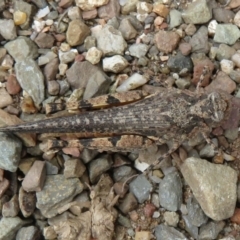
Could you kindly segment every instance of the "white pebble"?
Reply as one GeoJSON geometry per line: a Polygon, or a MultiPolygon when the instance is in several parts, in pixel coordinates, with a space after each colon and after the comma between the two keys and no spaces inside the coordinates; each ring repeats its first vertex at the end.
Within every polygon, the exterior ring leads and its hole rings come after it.
{"type": "Polygon", "coordinates": [[[93,64],[96,64],[100,62],[102,55],[103,54],[101,50],[100,50],[95,47],[91,47],[88,51],[86,55],[86,60],[93,64]]]}
{"type": "Polygon", "coordinates": [[[233,71],[234,67],[234,65],[233,61],[225,59],[223,59],[222,61],[221,59],[220,66],[221,66],[221,70],[227,74],[229,74],[233,71]]]}
{"type": "Polygon", "coordinates": [[[51,19],[47,19],[45,23],[48,27],[49,26],[53,25],[53,20],[51,19]]]}
{"type": "Polygon", "coordinates": [[[218,24],[216,20],[214,20],[210,21],[210,23],[208,25],[208,33],[211,37],[212,36],[215,34],[216,30],[218,24]]]}
{"type": "Polygon", "coordinates": [[[37,33],[38,31],[38,33],[42,31],[45,26],[45,21],[41,20],[34,20],[33,25],[32,23],[32,27],[37,33]]]}
{"type": "Polygon", "coordinates": [[[148,81],[144,76],[137,73],[134,73],[134,74],[121,84],[116,90],[118,92],[125,92],[130,90],[135,89],[143,85],[148,81]]]}
{"type": "Polygon", "coordinates": [[[117,73],[121,72],[124,69],[128,66],[128,61],[123,57],[119,55],[114,55],[116,56],[108,57],[104,58],[103,61],[103,67],[104,71],[107,71],[117,73]]]}
{"type": "Polygon", "coordinates": [[[46,7],[41,9],[37,12],[36,17],[39,19],[43,18],[48,14],[50,13],[50,10],[48,6],[46,6],[46,7]]]}
{"type": "Polygon", "coordinates": [[[136,159],[134,164],[135,168],[142,172],[144,172],[150,165],[144,162],[141,162],[137,159],[136,159]]]}

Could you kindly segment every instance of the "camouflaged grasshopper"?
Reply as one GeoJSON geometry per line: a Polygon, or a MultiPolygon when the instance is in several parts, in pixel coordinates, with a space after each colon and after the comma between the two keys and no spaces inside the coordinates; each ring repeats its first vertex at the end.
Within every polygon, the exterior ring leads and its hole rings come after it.
{"type": "Polygon", "coordinates": [[[173,148],[169,150],[168,155],[174,151],[185,139],[193,138],[197,134],[202,133],[206,138],[213,128],[220,126],[227,120],[232,107],[230,95],[219,90],[209,93],[198,93],[173,88],[164,90],[149,95],[143,91],[134,91],[126,93],[119,93],[101,96],[88,100],[73,103],[69,103],[65,106],[58,104],[52,104],[47,107],[47,111],[50,112],[66,107],[68,109],[105,107],[112,103],[119,106],[100,110],[86,111],[75,115],[49,119],[2,128],[1,127],[0,131],[7,132],[54,133],[49,135],[45,135],[46,138],[51,136],[56,137],[47,141],[47,149],[57,149],[67,147],[73,147],[95,149],[102,151],[122,151],[129,152],[146,148],[152,144],[161,145],[170,141],[174,142],[173,148]],[[68,133],[74,133],[69,135],[75,139],[61,140],[56,138],[69,136],[68,133]],[[126,105],[122,104],[130,103],[126,105]]]}

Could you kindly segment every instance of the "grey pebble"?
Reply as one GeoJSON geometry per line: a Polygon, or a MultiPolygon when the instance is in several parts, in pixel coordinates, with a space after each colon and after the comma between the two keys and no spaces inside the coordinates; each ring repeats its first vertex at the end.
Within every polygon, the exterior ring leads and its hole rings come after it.
{"type": "Polygon", "coordinates": [[[155,235],[157,239],[158,240],[174,239],[179,240],[187,240],[187,238],[179,231],[172,227],[167,226],[163,224],[159,224],[155,229],[155,235]]]}
{"type": "Polygon", "coordinates": [[[193,64],[191,58],[187,56],[185,56],[180,53],[179,53],[175,56],[170,56],[167,63],[168,68],[172,71],[178,73],[183,69],[185,68],[188,69],[189,72],[192,72],[193,68],[193,64]]]}
{"type": "Polygon", "coordinates": [[[60,175],[50,175],[46,176],[46,178],[44,186],[41,192],[37,192],[36,194],[37,200],[37,207],[46,218],[50,218],[56,216],[58,213],[57,209],[72,201],[72,200],[75,196],[83,191],[83,185],[78,178],[74,178],[66,179],[64,175],[58,174],[60,175]]]}
{"type": "Polygon", "coordinates": [[[35,226],[27,226],[29,227],[24,227],[19,230],[16,237],[16,240],[40,240],[42,235],[41,234],[40,229],[39,229],[35,226]]]}
{"type": "Polygon", "coordinates": [[[137,199],[139,203],[143,203],[145,201],[149,199],[150,193],[152,190],[152,186],[150,182],[148,180],[144,175],[139,175],[137,178],[132,181],[129,185],[130,192],[132,192],[137,199]]]}
{"type": "Polygon", "coordinates": [[[145,56],[149,48],[150,47],[145,44],[141,43],[137,44],[132,44],[129,48],[130,55],[138,58],[143,57],[145,56]]]}
{"type": "Polygon", "coordinates": [[[98,181],[100,176],[105,172],[111,168],[113,162],[112,161],[112,157],[110,155],[106,154],[102,155],[98,158],[93,160],[90,162],[88,170],[89,170],[89,176],[91,183],[96,183],[96,181],[98,181]]]}
{"type": "Polygon", "coordinates": [[[15,237],[18,230],[24,225],[24,221],[18,217],[14,217],[14,218],[9,217],[7,218],[3,217],[0,221],[0,239],[3,240],[13,240],[17,239],[15,237]]]}
{"type": "Polygon", "coordinates": [[[38,57],[38,48],[36,44],[30,39],[26,37],[22,36],[20,36],[14,40],[10,41],[4,45],[8,52],[14,59],[17,62],[24,60],[26,60],[26,58],[30,58],[34,59],[38,57]]]}
{"type": "Polygon", "coordinates": [[[216,30],[213,40],[218,43],[223,43],[227,44],[232,45],[239,39],[240,35],[240,31],[236,25],[230,24],[218,24],[216,30]]]}
{"type": "Polygon", "coordinates": [[[37,108],[39,106],[45,98],[44,76],[43,75],[41,70],[35,61],[29,58],[27,58],[15,64],[15,68],[16,74],[18,81],[23,89],[31,96],[37,108]]]}
{"type": "Polygon", "coordinates": [[[21,159],[22,143],[19,139],[14,136],[11,136],[4,133],[0,133],[0,147],[1,151],[0,164],[0,168],[1,168],[8,171],[14,172],[17,170],[18,166],[19,163],[21,159]]]}
{"type": "Polygon", "coordinates": [[[222,231],[225,225],[225,223],[224,221],[214,222],[216,221],[211,221],[206,224],[200,227],[199,232],[199,240],[212,239],[216,239],[221,231],[222,231]]]}
{"type": "Polygon", "coordinates": [[[179,174],[177,171],[173,171],[166,175],[160,183],[159,186],[159,197],[160,205],[169,211],[175,211],[179,210],[182,203],[182,182],[179,174]]]}
{"type": "Polygon", "coordinates": [[[136,174],[136,170],[131,168],[132,167],[126,166],[121,166],[119,167],[114,169],[113,172],[113,178],[115,182],[121,182],[119,181],[123,182],[135,174],[136,174]]]}

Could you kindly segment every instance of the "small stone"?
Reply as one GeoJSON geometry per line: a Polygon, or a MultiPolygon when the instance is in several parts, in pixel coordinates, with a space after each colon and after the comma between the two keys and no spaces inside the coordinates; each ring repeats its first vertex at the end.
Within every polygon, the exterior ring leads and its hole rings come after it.
{"type": "Polygon", "coordinates": [[[21,218],[17,217],[2,217],[0,221],[0,239],[5,240],[16,239],[15,237],[17,232],[25,223],[21,218]]]}
{"type": "Polygon", "coordinates": [[[67,178],[71,178],[75,177],[80,178],[84,173],[86,169],[85,165],[84,165],[80,159],[68,159],[70,160],[66,160],[64,164],[64,176],[67,178]]]}
{"type": "Polygon", "coordinates": [[[20,187],[19,194],[19,199],[18,197],[20,209],[24,217],[28,217],[32,215],[36,207],[36,197],[35,192],[28,192],[24,191],[22,187],[20,187]]]}
{"type": "Polygon", "coordinates": [[[58,6],[65,9],[70,7],[72,5],[73,1],[74,0],[61,0],[58,2],[58,6]]]}
{"type": "Polygon", "coordinates": [[[63,52],[59,51],[59,58],[61,63],[67,64],[73,62],[75,58],[77,53],[74,51],[63,52]]]}
{"type": "Polygon", "coordinates": [[[34,39],[36,40],[34,40],[36,44],[37,44],[39,48],[49,48],[49,49],[53,47],[54,41],[55,40],[53,36],[52,35],[41,32],[42,33],[39,33],[37,37],[34,39]]]}
{"type": "Polygon", "coordinates": [[[120,205],[119,204],[119,209],[125,214],[126,214],[132,211],[137,208],[138,204],[138,203],[136,199],[132,193],[131,192],[127,194],[124,198],[120,205]]]}
{"type": "Polygon", "coordinates": [[[238,26],[239,28],[240,26],[240,11],[238,11],[235,15],[234,20],[234,24],[238,26]]]}
{"type": "Polygon", "coordinates": [[[30,28],[31,20],[32,22],[32,17],[35,11],[35,9],[34,5],[31,4],[21,0],[14,3],[14,11],[20,11],[26,13],[27,18],[25,22],[23,24],[19,25],[21,29],[26,30],[30,28]]]}
{"type": "Polygon", "coordinates": [[[8,188],[10,184],[9,180],[8,180],[5,178],[4,177],[2,181],[0,181],[0,199],[2,197],[8,188]]]}
{"type": "Polygon", "coordinates": [[[13,103],[13,99],[12,98],[9,94],[5,89],[6,88],[0,88],[0,96],[1,100],[0,103],[0,108],[6,107],[7,106],[13,103]]]}
{"type": "Polygon", "coordinates": [[[79,180],[78,178],[73,178],[67,179],[62,175],[58,174],[60,175],[48,175],[45,182],[44,187],[42,191],[36,193],[37,199],[37,208],[41,211],[42,215],[48,218],[55,217],[58,213],[58,208],[62,207],[66,204],[72,201],[72,200],[75,196],[83,191],[83,185],[79,180]]]}
{"type": "Polygon", "coordinates": [[[189,42],[191,44],[192,48],[192,52],[201,53],[206,53],[206,55],[209,51],[208,36],[208,31],[206,27],[205,26],[201,26],[198,30],[192,37],[189,42]]]}
{"type": "Polygon", "coordinates": [[[120,72],[127,67],[129,63],[128,62],[125,58],[119,55],[116,55],[111,57],[105,58],[103,60],[103,69],[104,71],[108,71],[116,73],[118,73],[120,72]]]}
{"type": "Polygon", "coordinates": [[[186,89],[190,86],[191,82],[187,79],[183,78],[178,78],[175,82],[175,83],[179,89],[186,89]]]}
{"type": "Polygon", "coordinates": [[[153,5],[153,10],[151,10],[160,16],[166,18],[168,16],[169,12],[169,8],[163,4],[162,4],[159,2],[155,2],[153,5]]]}
{"type": "Polygon", "coordinates": [[[144,201],[148,200],[150,196],[150,192],[152,191],[152,186],[151,184],[144,175],[140,175],[136,178],[129,184],[130,192],[132,192],[137,199],[139,203],[143,203],[144,201]]]}
{"type": "Polygon", "coordinates": [[[177,33],[173,32],[169,32],[161,30],[156,34],[155,35],[154,40],[156,44],[158,49],[166,54],[171,52],[176,49],[177,46],[180,40],[180,37],[177,33]]]}
{"type": "Polygon", "coordinates": [[[36,15],[37,18],[39,19],[43,18],[49,14],[50,12],[49,6],[46,6],[46,7],[39,9],[36,15]]]}
{"type": "Polygon", "coordinates": [[[13,136],[10,137],[10,136],[4,133],[1,133],[0,136],[1,136],[0,141],[1,156],[3,156],[0,159],[0,168],[13,172],[14,172],[17,170],[20,159],[22,147],[22,145],[21,141],[17,138],[13,136]]]}
{"type": "Polygon", "coordinates": [[[9,202],[4,203],[2,210],[2,213],[3,217],[16,217],[18,215],[19,211],[18,195],[17,197],[16,193],[11,199],[9,202]]]}
{"type": "Polygon", "coordinates": [[[100,31],[97,35],[93,34],[94,37],[96,37],[97,43],[97,47],[102,51],[104,56],[118,55],[123,55],[125,48],[126,50],[127,44],[122,35],[120,31],[115,29],[111,26],[109,25],[105,25],[100,31]],[[111,40],[114,39],[114,41],[111,40]]]}
{"type": "Polygon", "coordinates": [[[12,41],[10,41],[4,45],[8,52],[14,59],[17,62],[24,60],[26,60],[26,58],[30,58],[35,59],[37,56],[38,58],[38,49],[35,43],[30,39],[26,37],[22,36],[19,37],[12,41]]]}
{"type": "Polygon", "coordinates": [[[27,173],[22,183],[22,186],[24,190],[28,192],[35,191],[37,192],[42,190],[46,176],[46,169],[45,162],[43,161],[35,161],[28,172],[27,173]]]}
{"type": "Polygon", "coordinates": [[[18,10],[14,12],[13,17],[15,25],[17,25],[17,26],[25,23],[27,19],[27,17],[26,13],[18,10]]]}
{"type": "Polygon", "coordinates": [[[59,62],[58,58],[54,58],[48,62],[45,66],[43,70],[43,72],[44,76],[47,81],[54,80],[56,79],[56,76],[58,72],[59,62]]]}
{"type": "Polygon", "coordinates": [[[3,59],[1,64],[1,68],[4,70],[7,70],[12,69],[13,65],[13,60],[10,55],[7,54],[3,59]]]}
{"type": "Polygon", "coordinates": [[[208,33],[210,36],[214,36],[216,31],[217,26],[218,24],[216,20],[214,20],[210,21],[210,23],[208,25],[208,33]]]}
{"type": "Polygon", "coordinates": [[[209,92],[214,91],[216,89],[224,90],[225,91],[229,93],[232,93],[236,88],[236,83],[227,76],[226,73],[219,71],[216,77],[205,89],[209,92]]]}
{"type": "Polygon", "coordinates": [[[231,59],[234,54],[235,56],[236,50],[234,48],[225,44],[220,44],[218,48],[217,49],[216,55],[216,59],[220,61],[224,59],[226,59],[233,60],[231,59]]]}
{"type": "Polygon", "coordinates": [[[134,170],[132,167],[123,165],[123,166],[118,167],[114,169],[114,171],[113,175],[114,181],[119,182],[124,182],[128,180],[132,176],[136,174],[135,168],[134,170]]]}
{"type": "Polygon", "coordinates": [[[67,37],[67,42],[72,46],[76,46],[82,44],[87,36],[90,35],[90,30],[88,26],[82,21],[79,19],[74,19],[76,20],[72,20],[69,24],[66,35],[67,37]]]}
{"type": "Polygon", "coordinates": [[[231,22],[232,23],[234,19],[235,15],[235,11],[234,13],[231,9],[219,6],[217,7],[215,9],[215,6],[212,10],[213,14],[213,19],[214,19],[219,23],[227,23],[227,24],[231,22]]]}
{"type": "Polygon", "coordinates": [[[86,11],[94,9],[94,8],[102,6],[108,3],[109,0],[94,0],[90,1],[86,0],[77,0],[76,3],[76,5],[84,11],[86,11]]]}
{"type": "Polygon", "coordinates": [[[215,32],[214,38],[213,40],[218,43],[224,43],[230,45],[232,45],[239,39],[240,35],[240,31],[236,25],[230,24],[218,24],[216,30],[216,34],[215,32]]]}
{"type": "Polygon", "coordinates": [[[135,240],[149,240],[153,237],[150,236],[152,235],[151,232],[147,231],[136,231],[135,236],[135,240]]]}
{"type": "Polygon", "coordinates": [[[196,33],[197,29],[195,25],[191,23],[189,24],[188,24],[185,30],[185,32],[188,36],[192,36],[196,33]]]}
{"type": "Polygon", "coordinates": [[[114,18],[114,17],[118,17],[120,13],[120,7],[121,9],[119,2],[120,1],[110,0],[109,0],[107,4],[105,4],[98,8],[98,14],[99,18],[105,19],[106,20],[114,18]]]}
{"type": "Polygon", "coordinates": [[[236,52],[236,53],[232,55],[231,59],[238,68],[240,68],[240,52],[236,52]]]}
{"type": "Polygon", "coordinates": [[[215,221],[211,221],[206,224],[200,227],[199,234],[199,240],[212,239],[216,239],[221,231],[222,231],[225,225],[225,222],[223,221],[213,222],[215,221]]]}
{"type": "Polygon", "coordinates": [[[58,82],[54,80],[48,82],[47,87],[49,95],[53,95],[54,96],[58,95],[60,90],[60,86],[58,82]]]}
{"type": "MultiPolygon", "coordinates": [[[[199,153],[200,157],[206,158],[210,158],[214,156],[215,154],[215,150],[213,146],[212,146],[208,144],[206,144],[201,150],[199,153]]],[[[218,142],[217,139],[212,139],[214,143],[214,147],[216,144],[216,146],[218,146],[218,142]]]]}
{"type": "Polygon", "coordinates": [[[206,0],[202,0],[200,1],[196,1],[188,5],[187,9],[183,11],[182,16],[183,19],[185,23],[200,24],[207,23],[212,17],[212,10],[210,6],[208,6],[208,4],[206,0]]]}
{"type": "Polygon", "coordinates": [[[16,28],[13,20],[11,19],[7,20],[9,19],[0,19],[0,33],[3,38],[7,40],[12,40],[16,38],[17,37],[16,28]]]}
{"type": "Polygon", "coordinates": [[[112,164],[112,160],[110,155],[104,155],[90,162],[89,167],[89,176],[91,183],[94,183],[98,181],[100,176],[105,172],[111,168],[112,164]]]}
{"type": "Polygon", "coordinates": [[[172,9],[170,12],[170,22],[169,27],[170,29],[180,26],[182,23],[182,19],[181,12],[175,9],[172,9]]]}
{"type": "Polygon", "coordinates": [[[179,73],[184,69],[187,69],[188,72],[192,72],[193,67],[193,63],[190,57],[189,56],[185,56],[180,53],[176,54],[178,55],[172,56],[168,59],[167,65],[170,70],[174,72],[179,73]]]}
{"type": "Polygon", "coordinates": [[[143,212],[144,210],[144,215],[148,218],[152,218],[154,213],[156,209],[156,207],[151,203],[146,203],[146,205],[144,207],[143,212]]]}
{"type": "Polygon", "coordinates": [[[83,11],[82,14],[82,18],[85,20],[92,19],[96,18],[96,17],[98,13],[97,9],[92,9],[94,10],[87,11],[83,11]]]}
{"type": "Polygon", "coordinates": [[[122,34],[125,40],[127,40],[134,39],[137,35],[138,32],[136,30],[132,25],[130,19],[128,19],[124,18],[120,23],[120,25],[118,29],[122,34]]]}
{"type": "Polygon", "coordinates": [[[15,66],[16,75],[19,82],[23,90],[25,90],[32,98],[33,99],[36,106],[37,108],[41,104],[44,99],[44,92],[45,88],[44,87],[44,77],[39,67],[35,61],[29,58],[26,58],[26,59],[16,63],[15,66]]]}
{"type": "Polygon", "coordinates": [[[234,63],[231,61],[226,59],[222,59],[224,60],[221,60],[220,65],[221,66],[221,70],[227,74],[229,74],[233,71],[234,67],[234,63]]]}
{"type": "Polygon", "coordinates": [[[179,45],[179,49],[182,54],[182,55],[186,56],[190,54],[192,49],[191,44],[187,43],[180,43],[179,45]]]}
{"type": "Polygon", "coordinates": [[[173,239],[182,240],[186,240],[187,238],[179,231],[172,227],[166,226],[163,224],[159,224],[155,229],[155,235],[157,239],[158,240],[173,239]]]}
{"type": "Polygon", "coordinates": [[[19,230],[16,236],[16,240],[27,239],[28,239],[32,237],[32,239],[36,239],[37,240],[41,238],[42,236],[41,232],[39,228],[35,226],[27,226],[29,227],[24,227],[19,230]]]}
{"type": "Polygon", "coordinates": [[[81,13],[79,7],[75,6],[71,7],[68,11],[68,16],[71,20],[80,19],[81,17],[81,13]]]}
{"type": "Polygon", "coordinates": [[[84,47],[87,51],[88,50],[93,47],[96,47],[96,38],[92,36],[88,36],[84,41],[84,47]]]}
{"type": "Polygon", "coordinates": [[[175,212],[170,212],[166,211],[163,216],[164,217],[164,221],[165,221],[167,225],[175,227],[177,227],[177,225],[179,221],[179,215],[175,212]]]}
{"type": "Polygon", "coordinates": [[[217,221],[223,220],[228,218],[232,216],[234,211],[237,197],[236,194],[236,190],[237,174],[235,170],[227,166],[214,164],[202,159],[192,157],[185,160],[181,167],[181,171],[184,178],[190,187],[193,192],[194,196],[200,205],[205,214],[211,218],[217,221]],[[224,181],[227,177],[228,181],[224,181]]]}
{"type": "Polygon", "coordinates": [[[125,92],[139,87],[140,86],[144,85],[148,80],[145,78],[146,77],[137,73],[134,73],[134,74],[122,83],[116,90],[118,92],[125,92]]]}
{"type": "Polygon", "coordinates": [[[132,44],[129,48],[130,55],[135,57],[140,58],[145,56],[149,48],[146,44],[138,43],[140,44],[132,44]]]}
{"type": "Polygon", "coordinates": [[[163,178],[159,185],[159,197],[160,205],[166,209],[170,211],[175,211],[179,210],[182,203],[182,184],[180,176],[177,171],[172,171],[163,178]]]}
{"type": "Polygon", "coordinates": [[[27,95],[26,97],[25,95],[20,104],[21,109],[23,113],[27,113],[29,114],[38,112],[37,111],[37,110],[34,104],[33,99],[29,96],[27,95]]]}
{"type": "Polygon", "coordinates": [[[102,51],[98,49],[95,47],[91,47],[88,51],[86,55],[86,61],[87,59],[90,63],[95,64],[99,63],[101,59],[102,55],[102,51]]]}
{"type": "MultiPolygon", "coordinates": [[[[230,72],[229,77],[237,83],[240,83],[240,71],[236,71],[234,70],[230,72]]],[[[236,96],[239,96],[237,93],[236,96]]]]}
{"type": "Polygon", "coordinates": [[[232,217],[231,218],[231,222],[235,223],[239,225],[240,223],[240,208],[236,208],[232,217]]]}

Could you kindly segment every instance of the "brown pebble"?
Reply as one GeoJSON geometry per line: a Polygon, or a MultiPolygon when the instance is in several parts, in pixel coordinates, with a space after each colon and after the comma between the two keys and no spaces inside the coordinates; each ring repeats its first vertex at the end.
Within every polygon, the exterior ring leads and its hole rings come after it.
{"type": "Polygon", "coordinates": [[[35,192],[28,192],[24,191],[22,187],[19,190],[19,203],[20,209],[24,217],[28,217],[32,215],[36,206],[36,196],[35,192]]]}
{"type": "Polygon", "coordinates": [[[192,49],[191,44],[184,42],[185,43],[181,43],[179,46],[179,49],[181,53],[185,56],[186,56],[190,54],[192,49]]]}
{"type": "Polygon", "coordinates": [[[6,88],[9,94],[14,95],[20,92],[21,91],[21,87],[16,78],[12,73],[11,75],[9,75],[7,79],[6,88]]]}
{"type": "Polygon", "coordinates": [[[88,11],[83,11],[82,14],[82,18],[85,20],[92,19],[96,17],[97,15],[97,10],[95,9],[88,11]]]}
{"type": "Polygon", "coordinates": [[[60,0],[59,4],[58,2],[59,7],[65,8],[65,9],[71,6],[73,2],[73,0],[60,0]]]}
{"type": "Polygon", "coordinates": [[[42,190],[46,176],[46,169],[45,162],[43,161],[35,161],[28,172],[27,173],[22,183],[22,186],[24,190],[28,192],[33,191],[34,191],[38,192],[42,190]]]}
{"type": "Polygon", "coordinates": [[[147,203],[144,207],[144,213],[146,217],[152,217],[153,214],[156,209],[156,207],[151,203],[147,203]]]}
{"type": "Polygon", "coordinates": [[[10,184],[9,180],[8,180],[5,178],[4,177],[2,181],[0,181],[0,199],[2,197],[8,188],[10,184]]]}
{"type": "Polygon", "coordinates": [[[54,36],[56,40],[56,41],[61,42],[65,41],[66,39],[66,35],[64,34],[55,34],[54,36]]]}
{"type": "Polygon", "coordinates": [[[129,216],[132,221],[136,222],[138,220],[139,216],[137,212],[138,211],[133,210],[135,211],[129,212],[129,216]]]}
{"type": "Polygon", "coordinates": [[[76,55],[75,60],[75,62],[81,62],[85,60],[85,56],[81,54],[77,54],[79,55],[76,55]]]}
{"type": "Polygon", "coordinates": [[[30,96],[28,97],[23,98],[21,103],[20,105],[22,112],[27,113],[36,113],[37,111],[37,110],[31,97],[30,96]]]}
{"type": "Polygon", "coordinates": [[[230,220],[232,220],[230,221],[239,225],[240,223],[240,208],[236,208],[233,215],[230,220]]]}
{"type": "Polygon", "coordinates": [[[17,197],[16,193],[9,202],[4,203],[2,211],[2,215],[5,217],[16,217],[18,215],[19,211],[18,195],[17,197]]]}

